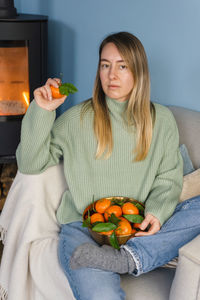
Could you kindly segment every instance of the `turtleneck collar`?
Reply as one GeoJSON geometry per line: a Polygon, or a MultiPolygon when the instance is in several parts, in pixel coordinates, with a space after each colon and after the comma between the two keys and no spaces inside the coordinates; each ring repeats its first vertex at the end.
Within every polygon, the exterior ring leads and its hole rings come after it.
{"type": "Polygon", "coordinates": [[[124,101],[125,102],[120,102],[115,99],[110,98],[107,96],[106,95],[106,100],[109,110],[114,113],[114,112],[118,113],[117,112],[121,114],[122,113],[126,110],[128,104],[128,100],[124,101]]]}

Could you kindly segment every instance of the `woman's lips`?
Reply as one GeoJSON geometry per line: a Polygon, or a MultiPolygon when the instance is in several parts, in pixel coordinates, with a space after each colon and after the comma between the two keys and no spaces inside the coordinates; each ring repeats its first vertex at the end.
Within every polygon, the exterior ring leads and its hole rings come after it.
{"type": "Polygon", "coordinates": [[[110,89],[115,89],[120,87],[117,85],[108,85],[109,90],[110,89]]]}

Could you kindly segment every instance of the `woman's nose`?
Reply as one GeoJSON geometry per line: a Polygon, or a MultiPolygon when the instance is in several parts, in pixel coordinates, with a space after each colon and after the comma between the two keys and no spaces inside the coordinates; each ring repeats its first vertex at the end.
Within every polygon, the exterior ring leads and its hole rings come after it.
{"type": "Polygon", "coordinates": [[[117,73],[115,68],[113,67],[111,67],[109,71],[109,78],[112,79],[116,78],[117,77],[117,73]]]}

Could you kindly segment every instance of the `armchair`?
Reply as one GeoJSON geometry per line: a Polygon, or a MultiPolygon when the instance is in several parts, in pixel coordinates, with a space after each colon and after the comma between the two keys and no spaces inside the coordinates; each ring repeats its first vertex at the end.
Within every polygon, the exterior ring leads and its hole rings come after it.
{"type": "MultiPolygon", "coordinates": [[[[1,238],[4,244],[4,249],[1,263],[0,274],[0,299],[19,300],[67,300],[74,299],[73,295],[67,280],[59,265],[57,257],[57,248],[59,225],[56,220],[55,212],[59,205],[62,194],[68,187],[65,181],[62,164],[48,169],[43,173],[38,175],[26,175],[18,172],[9,192],[4,208],[0,217],[0,224],[1,238]]],[[[156,300],[189,300],[195,300],[200,299],[200,288],[199,284],[200,274],[200,257],[199,253],[200,245],[200,235],[179,250],[178,268],[160,268],[136,278],[129,275],[123,275],[121,284],[127,295],[127,300],[134,300],[138,299],[143,300],[151,299],[156,300]]],[[[177,121],[180,135],[180,144],[186,144],[195,169],[200,167],[200,157],[199,153],[200,145],[200,140],[199,136],[200,128],[200,112],[192,111],[191,110],[172,106],[171,109],[177,121]]]]}

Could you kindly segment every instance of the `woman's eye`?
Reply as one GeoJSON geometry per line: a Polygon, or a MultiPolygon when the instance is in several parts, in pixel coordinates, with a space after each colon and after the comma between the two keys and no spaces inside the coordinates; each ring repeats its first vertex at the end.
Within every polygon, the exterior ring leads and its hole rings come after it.
{"type": "Polygon", "coordinates": [[[127,69],[127,66],[125,65],[121,65],[118,67],[122,70],[127,69]]]}
{"type": "Polygon", "coordinates": [[[103,69],[105,69],[109,67],[109,65],[107,64],[102,64],[101,67],[103,69]]]}

